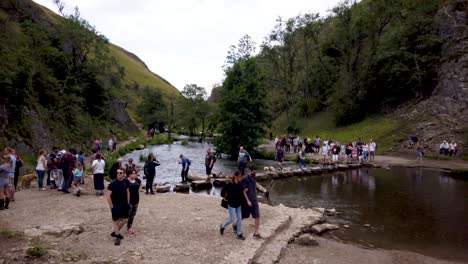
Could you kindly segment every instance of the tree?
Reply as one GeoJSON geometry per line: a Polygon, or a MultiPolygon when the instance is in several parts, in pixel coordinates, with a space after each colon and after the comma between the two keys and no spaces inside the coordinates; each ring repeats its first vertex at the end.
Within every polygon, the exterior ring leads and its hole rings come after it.
{"type": "Polygon", "coordinates": [[[227,55],[226,60],[223,66],[224,71],[226,72],[237,62],[244,61],[248,59],[254,55],[256,48],[256,43],[252,40],[250,36],[246,34],[240,39],[238,44],[237,46],[233,45],[231,45],[227,55]]]}
{"type": "Polygon", "coordinates": [[[198,136],[200,142],[202,142],[206,136],[207,121],[212,112],[210,109],[210,105],[207,101],[207,93],[205,88],[197,86],[196,84],[190,84],[185,86],[182,92],[183,98],[180,99],[181,115],[181,120],[184,120],[184,123],[188,125],[189,132],[191,136],[198,136]],[[195,133],[199,128],[199,133],[195,133]]]}
{"type": "Polygon", "coordinates": [[[251,150],[259,144],[259,139],[264,136],[265,130],[269,123],[270,119],[267,100],[265,100],[266,90],[263,74],[261,72],[255,58],[248,58],[248,59],[236,62],[227,72],[227,76],[223,83],[221,91],[220,116],[219,130],[221,135],[216,142],[217,150],[222,153],[230,154],[232,158],[236,158],[238,153],[239,146],[244,146],[247,150],[251,150]]]}
{"type": "Polygon", "coordinates": [[[163,100],[161,93],[156,89],[148,87],[143,87],[143,99],[141,103],[137,106],[137,111],[142,121],[146,127],[151,128],[156,128],[160,130],[163,128],[167,120],[167,108],[163,100]]]}

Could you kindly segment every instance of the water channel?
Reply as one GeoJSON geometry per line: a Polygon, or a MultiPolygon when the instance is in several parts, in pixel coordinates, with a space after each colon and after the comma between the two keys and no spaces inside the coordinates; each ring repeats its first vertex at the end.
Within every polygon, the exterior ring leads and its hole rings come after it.
{"type": "MultiPolygon", "coordinates": [[[[356,243],[364,247],[403,250],[449,260],[468,261],[468,182],[452,179],[445,171],[411,168],[393,168],[391,169],[362,169],[319,175],[289,178],[276,180],[269,185],[270,197],[266,202],[275,205],[280,203],[292,207],[314,207],[335,208],[341,215],[330,218],[330,222],[349,225],[349,229],[341,228],[331,234],[334,238],[347,242],[356,243]],[[371,224],[370,228],[364,227],[364,224],[371,224]]],[[[157,170],[156,183],[176,183],[180,181],[180,166],[177,161],[179,155],[183,154],[192,160],[191,171],[199,175],[204,175],[204,158],[207,147],[214,147],[206,143],[190,143],[186,146],[176,144],[156,146],[130,153],[124,159],[132,158],[142,167],[144,162],[139,162],[139,156],[154,153],[161,163],[157,170]]],[[[237,163],[224,159],[218,159],[215,165],[214,173],[230,174],[235,171],[237,163]]],[[[254,163],[261,171],[264,166],[276,165],[274,161],[255,160],[254,163]]],[[[219,189],[214,189],[196,193],[206,195],[219,195],[219,189]]],[[[290,163],[285,166],[296,167],[295,163],[290,163]]]]}

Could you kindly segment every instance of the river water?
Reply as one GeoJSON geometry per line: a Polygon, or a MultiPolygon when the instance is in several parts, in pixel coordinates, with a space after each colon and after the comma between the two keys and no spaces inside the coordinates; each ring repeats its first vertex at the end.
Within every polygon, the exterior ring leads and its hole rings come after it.
{"type": "MultiPolygon", "coordinates": [[[[270,185],[270,198],[266,202],[275,205],[280,203],[292,207],[315,207],[334,208],[341,214],[329,218],[330,222],[349,225],[349,229],[341,228],[330,235],[345,242],[356,243],[365,247],[391,249],[410,251],[448,260],[468,261],[468,182],[453,179],[448,176],[447,172],[413,168],[392,168],[390,169],[362,169],[319,175],[287,178],[273,181],[270,185]],[[370,224],[371,228],[366,228],[363,224],[370,224]]],[[[176,144],[156,146],[133,152],[123,157],[125,161],[131,157],[142,167],[144,162],[139,162],[139,156],[153,152],[161,163],[157,170],[156,183],[176,183],[180,181],[180,166],[177,162],[179,154],[183,154],[192,160],[191,171],[198,175],[204,175],[204,157],[207,149],[213,145],[205,143],[190,143],[186,146],[176,144]]],[[[236,163],[225,159],[218,159],[215,165],[214,173],[232,174],[236,169],[236,163]]],[[[254,164],[261,171],[264,166],[278,165],[273,161],[255,160],[254,164]]],[[[195,193],[200,194],[219,195],[219,189],[214,189],[195,193]]],[[[289,163],[284,166],[296,167],[295,163],[289,163]]]]}

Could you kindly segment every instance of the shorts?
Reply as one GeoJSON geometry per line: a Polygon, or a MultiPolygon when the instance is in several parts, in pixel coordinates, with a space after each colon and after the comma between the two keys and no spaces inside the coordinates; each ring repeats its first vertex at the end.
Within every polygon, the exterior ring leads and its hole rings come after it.
{"type": "Polygon", "coordinates": [[[247,218],[251,216],[255,219],[260,217],[259,208],[258,202],[252,202],[252,206],[251,207],[247,205],[243,206],[242,210],[243,210],[242,216],[243,218],[247,218]]]}
{"type": "Polygon", "coordinates": [[[9,185],[9,179],[2,178],[0,181],[0,188],[6,189],[9,185]]]}
{"type": "Polygon", "coordinates": [[[208,166],[206,166],[206,175],[210,175],[212,171],[212,168],[208,166]]]}
{"type": "Polygon", "coordinates": [[[74,177],[73,180],[73,182],[81,183],[81,178],[83,177],[74,177]]]}
{"type": "Polygon", "coordinates": [[[365,151],[363,153],[364,158],[367,158],[368,157],[368,153],[369,152],[365,151]]]}
{"type": "Polygon", "coordinates": [[[127,219],[129,216],[129,205],[115,205],[114,203],[112,210],[111,208],[112,218],[113,221],[117,221],[120,219],[127,219]]]}

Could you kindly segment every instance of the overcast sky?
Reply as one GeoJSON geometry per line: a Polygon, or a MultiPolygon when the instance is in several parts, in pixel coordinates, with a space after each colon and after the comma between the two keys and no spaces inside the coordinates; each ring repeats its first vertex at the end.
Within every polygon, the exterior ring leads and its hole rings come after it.
{"type": "MultiPolygon", "coordinates": [[[[265,37],[272,29],[278,17],[288,18],[309,12],[319,13],[323,16],[341,0],[189,0],[138,0],[126,1],[104,0],[65,0],[67,13],[71,13],[74,7],[78,6],[82,17],[86,19],[112,42],[135,54],[147,64],[150,69],[170,82],[180,90],[187,84],[193,83],[206,88],[209,93],[213,85],[222,82],[223,78],[222,66],[225,60],[228,49],[231,45],[237,45],[239,39],[246,34],[250,35],[257,44],[261,44],[265,37]]],[[[51,0],[33,0],[57,12],[51,0]]]]}

